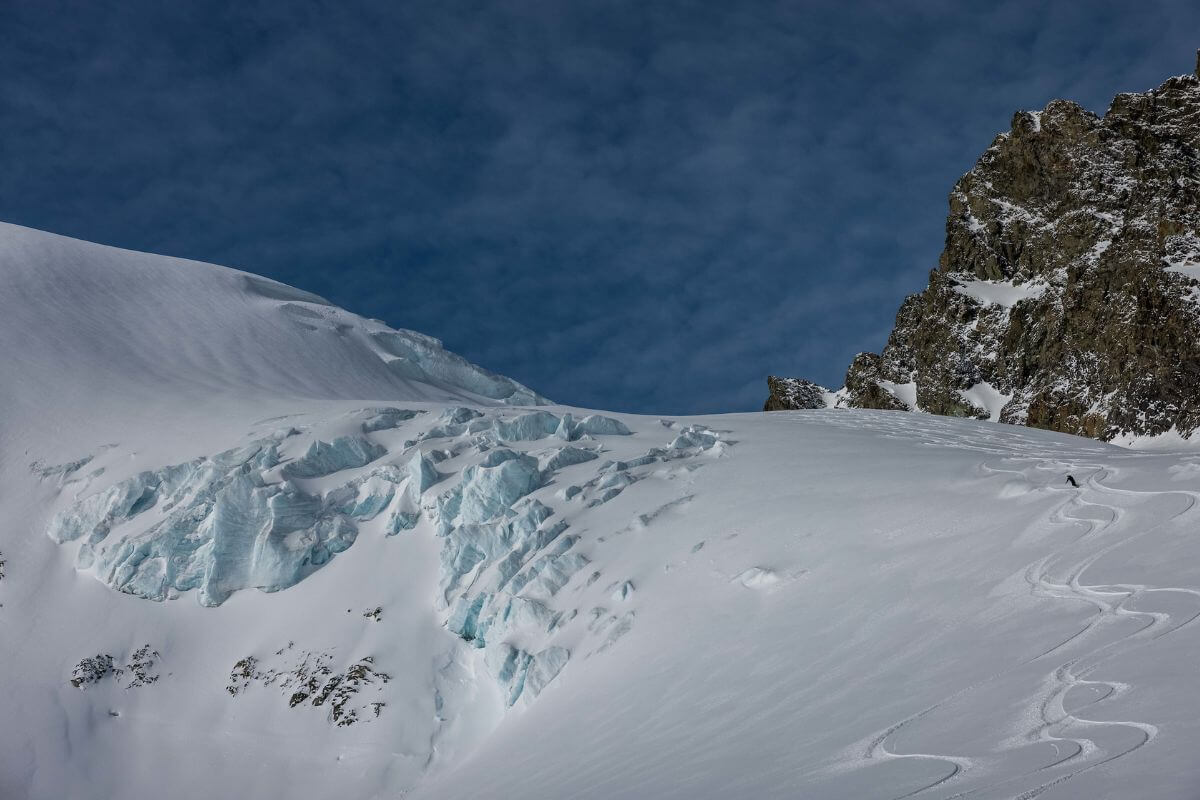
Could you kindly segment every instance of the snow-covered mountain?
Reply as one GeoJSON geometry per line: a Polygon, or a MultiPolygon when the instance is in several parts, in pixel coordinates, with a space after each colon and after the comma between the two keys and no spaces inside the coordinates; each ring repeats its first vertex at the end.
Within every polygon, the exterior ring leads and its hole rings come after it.
{"type": "Polygon", "coordinates": [[[549,404],[523,386],[464,362],[427,337],[359,318],[298,290],[233,270],[101,247],[7,225],[0,229],[0,550],[0,798],[422,798],[1035,797],[1181,798],[1199,794],[1200,699],[1192,669],[1200,649],[1200,547],[1195,542],[1200,460],[1187,454],[1148,454],[1050,432],[977,421],[874,411],[826,410],[684,418],[601,413],[549,404]]]}
{"type": "Polygon", "coordinates": [[[534,404],[546,401],[514,381],[483,370],[444,350],[438,340],[351,314],[310,293],[240,271],[91,244],[0,223],[0,287],[3,291],[4,373],[11,377],[0,385],[0,401],[6,407],[21,406],[23,414],[91,409],[112,399],[123,404],[140,395],[150,402],[178,402],[216,395],[245,399],[250,397],[345,398],[397,397],[426,400],[534,404]]]}

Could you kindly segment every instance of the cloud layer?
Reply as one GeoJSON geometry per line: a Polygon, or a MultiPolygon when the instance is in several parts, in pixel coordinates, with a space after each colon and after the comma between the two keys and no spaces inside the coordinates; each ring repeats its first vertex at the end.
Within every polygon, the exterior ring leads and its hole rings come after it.
{"type": "Polygon", "coordinates": [[[854,352],[881,347],[902,296],[922,288],[941,248],[947,192],[1015,111],[1066,96],[1102,113],[1115,92],[1144,90],[1193,67],[1200,8],[1165,2],[1001,2],[997,4],[860,2],[486,2],[324,3],[105,4],[43,1],[0,6],[0,167],[0,219],[96,241],[227,264],[293,283],[366,315],[441,337],[450,348],[564,403],[672,414],[760,407],[767,373],[797,374],[837,386],[854,352]]]}

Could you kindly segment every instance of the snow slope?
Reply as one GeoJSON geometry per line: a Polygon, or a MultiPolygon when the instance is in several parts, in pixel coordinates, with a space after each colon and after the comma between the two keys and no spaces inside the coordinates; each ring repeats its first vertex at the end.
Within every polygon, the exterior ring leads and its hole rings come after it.
{"type": "Polygon", "coordinates": [[[8,722],[0,735],[0,798],[418,797],[1178,798],[1200,796],[1200,697],[1193,674],[1200,641],[1200,547],[1195,540],[1200,457],[1142,452],[1037,430],[923,415],[837,410],[662,419],[559,407],[513,407],[537,395],[434,347],[404,357],[383,327],[244,273],[89,245],[9,226],[0,231],[0,395],[0,705],[8,722]]]}
{"type": "Polygon", "coordinates": [[[544,400],[514,381],[483,370],[444,350],[438,340],[351,314],[312,294],[258,276],[221,267],[111,248],[0,223],[0,294],[3,304],[1,368],[9,379],[0,383],[0,402],[6,408],[20,407],[22,416],[57,411],[68,413],[138,396],[162,404],[194,401],[199,395],[235,398],[236,403],[263,397],[332,398],[402,398],[534,404],[544,400]]]}

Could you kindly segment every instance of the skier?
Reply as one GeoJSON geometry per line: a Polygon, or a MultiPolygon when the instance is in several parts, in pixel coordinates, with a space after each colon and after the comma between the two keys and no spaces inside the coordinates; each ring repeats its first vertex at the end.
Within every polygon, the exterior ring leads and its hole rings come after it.
{"type": "Polygon", "coordinates": [[[1075,479],[1074,479],[1072,475],[1068,474],[1066,480],[1069,484],[1076,488],[1080,487],[1079,486],[1075,479]]]}

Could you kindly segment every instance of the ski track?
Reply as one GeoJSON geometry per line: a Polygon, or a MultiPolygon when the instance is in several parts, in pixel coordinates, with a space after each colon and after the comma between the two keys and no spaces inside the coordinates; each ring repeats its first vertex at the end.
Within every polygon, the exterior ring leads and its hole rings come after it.
{"type": "MultiPolygon", "coordinates": [[[[982,473],[1017,475],[1028,482],[1030,469],[1051,472],[1054,483],[1034,484],[1070,496],[1048,514],[1046,521],[1054,525],[1085,526],[1083,532],[1068,543],[1028,565],[1023,574],[1035,597],[1092,605],[1096,612],[1082,629],[1042,653],[956,691],[935,704],[884,729],[870,741],[863,756],[869,761],[905,759],[941,761],[947,765],[948,773],[926,785],[893,797],[898,800],[927,795],[935,790],[964,787],[942,800],[954,800],[997,789],[1017,800],[1032,800],[1075,776],[1131,754],[1154,741],[1159,729],[1149,722],[1090,720],[1078,712],[1126,693],[1131,686],[1118,681],[1087,678],[1106,661],[1189,626],[1200,619],[1200,592],[1192,588],[1124,583],[1084,584],[1084,573],[1104,556],[1160,529],[1195,509],[1200,492],[1175,489],[1156,491],[1122,489],[1105,484],[1120,473],[1110,466],[1064,458],[1040,442],[1030,456],[1012,456],[1012,443],[985,436],[970,442],[949,434],[933,419],[901,433],[880,428],[879,433],[888,438],[919,438],[927,445],[980,451],[1024,468],[1018,469],[994,466],[986,460],[978,465],[982,473]],[[1032,701],[1040,723],[1023,737],[1031,744],[1050,743],[1064,757],[1019,775],[988,783],[986,770],[978,773],[984,784],[965,788],[979,759],[945,753],[900,753],[887,749],[888,740],[949,702],[1027,666],[1088,643],[1088,639],[1098,639],[1092,647],[1055,665],[1045,676],[1032,701]],[[1128,509],[1120,505],[1120,498],[1166,498],[1184,496],[1187,505],[1150,526],[1121,535],[1128,509]],[[1170,612],[1127,609],[1129,602],[1161,594],[1180,594],[1195,601],[1196,611],[1178,622],[1170,612]],[[1111,640],[1094,636],[1110,623],[1127,619],[1146,620],[1131,631],[1111,640]],[[1097,695],[1068,710],[1067,696],[1076,688],[1092,689],[1097,695]],[[1080,488],[1054,485],[1067,474],[1091,471],[1080,488]],[[1065,577],[1056,581],[1051,575],[1062,560],[1066,560],[1065,577]],[[1013,785],[1032,779],[1041,782],[1028,788],[1013,785]],[[1098,518],[1087,511],[1106,513],[1107,519],[1098,518]]],[[[840,420],[829,420],[828,425],[845,426],[840,420]]]]}

